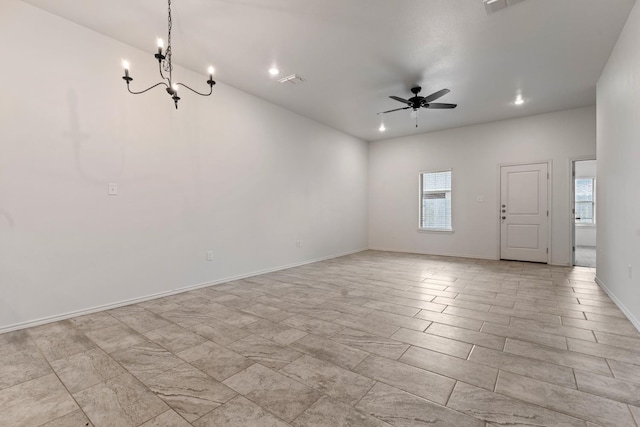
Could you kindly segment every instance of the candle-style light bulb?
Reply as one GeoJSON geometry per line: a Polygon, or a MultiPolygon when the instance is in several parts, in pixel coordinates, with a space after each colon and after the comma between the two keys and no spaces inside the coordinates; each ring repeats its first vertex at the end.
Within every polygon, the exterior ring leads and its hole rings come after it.
{"type": "Polygon", "coordinates": [[[158,54],[161,55],[164,47],[164,43],[162,39],[161,38],[157,38],[158,54]]]}
{"type": "Polygon", "coordinates": [[[129,77],[129,62],[127,60],[123,60],[122,63],[122,65],[125,71],[125,77],[129,77]]]}
{"type": "Polygon", "coordinates": [[[215,70],[213,66],[211,66],[208,68],[208,72],[211,78],[213,75],[215,70]]]}

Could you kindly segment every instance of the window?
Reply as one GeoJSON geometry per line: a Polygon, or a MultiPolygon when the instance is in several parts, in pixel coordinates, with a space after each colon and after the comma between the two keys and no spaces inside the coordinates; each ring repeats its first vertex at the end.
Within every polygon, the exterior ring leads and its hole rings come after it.
{"type": "Polygon", "coordinates": [[[575,224],[595,224],[595,178],[579,178],[575,180],[575,224]]]}
{"type": "Polygon", "coordinates": [[[452,231],[451,210],[451,192],[452,170],[445,171],[420,173],[420,209],[419,228],[425,230],[448,231],[452,231]]]}

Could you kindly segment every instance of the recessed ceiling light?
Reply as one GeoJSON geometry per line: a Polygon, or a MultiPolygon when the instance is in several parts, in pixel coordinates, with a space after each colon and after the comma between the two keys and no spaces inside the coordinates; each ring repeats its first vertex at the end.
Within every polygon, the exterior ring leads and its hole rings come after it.
{"type": "Polygon", "coordinates": [[[378,130],[381,132],[385,132],[386,130],[386,128],[384,124],[381,124],[378,130]]]}
{"type": "Polygon", "coordinates": [[[523,99],[521,94],[518,94],[514,102],[515,105],[519,106],[524,104],[525,102],[525,100],[523,99]]]}
{"type": "Polygon", "coordinates": [[[273,76],[275,76],[279,74],[280,72],[280,70],[274,67],[273,67],[269,69],[269,74],[273,76]]]}

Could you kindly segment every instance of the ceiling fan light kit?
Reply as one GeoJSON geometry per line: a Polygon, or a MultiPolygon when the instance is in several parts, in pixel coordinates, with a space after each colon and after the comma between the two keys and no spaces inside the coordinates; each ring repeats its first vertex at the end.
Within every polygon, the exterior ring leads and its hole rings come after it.
{"type": "Polygon", "coordinates": [[[384,114],[397,111],[412,109],[412,118],[416,118],[416,127],[418,127],[417,118],[419,109],[423,108],[428,109],[453,109],[457,107],[457,104],[443,103],[436,103],[432,102],[449,93],[450,89],[443,89],[433,93],[425,97],[419,96],[422,88],[417,86],[410,89],[414,96],[408,99],[401,98],[396,96],[390,96],[390,98],[407,105],[406,107],[399,108],[386,111],[377,114],[384,114]]]}
{"type": "Polygon", "coordinates": [[[213,67],[209,67],[209,77],[206,82],[210,88],[209,93],[201,93],[182,83],[178,82],[174,82],[172,74],[173,69],[172,60],[172,47],[171,43],[172,25],[171,0],[168,0],[168,42],[166,50],[163,53],[164,43],[162,39],[158,39],[158,51],[154,56],[158,62],[160,76],[164,80],[141,91],[132,91],[130,88],[130,82],[134,80],[129,73],[129,63],[125,60],[123,64],[125,74],[122,78],[126,83],[128,92],[136,95],[144,93],[158,86],[166,86],[166,92],[170,95],[174,102],[176,110],[178,107],[178,102],[181,98],[178,95],[178,86],[181,86],[201,96],[211,96],[213,87],[216,83],[213,79],[213,75],[214,71],[213,67]],[[168,75],[163,74],[163,70],[168,75]]]}

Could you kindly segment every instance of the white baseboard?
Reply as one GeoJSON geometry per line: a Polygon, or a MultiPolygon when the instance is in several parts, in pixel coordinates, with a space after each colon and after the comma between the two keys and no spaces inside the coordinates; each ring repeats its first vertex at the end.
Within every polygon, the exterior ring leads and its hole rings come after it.
{"type": "Polygon", "coordinates": [[[640,331],[640,320],[635,317],[633,313],[629,310],[627,308],[616,296],[596,275],[595,281],[607,294],[614,302],[618,307],[625,315],[638,331],[640,331]]]}
{"type": "Polygon", "coordinates": [[[439,253],[420,251],[409,249],[386,248],[376,247],[370,247],[369,250],[370,250],[399,253],[413,254],[426,255],[461,258],[472,259],[490,260],[497,261],[498,259],[494,257],[487,257],[476,255],[461,254],[439,253]]]}
{"type": "Polygon", "coordinates": [[[106,310],[120,307],[142,302],[162,297],[168,296],[219,284],[283,270],[349,255],[365,251],[367,248],[346,252],[284,265],[224,278],[213,281],[190,285],[163,292],[130,299],[65,313],[41,318],[0,327],[0,334],[63,320],[106,310]]]}

